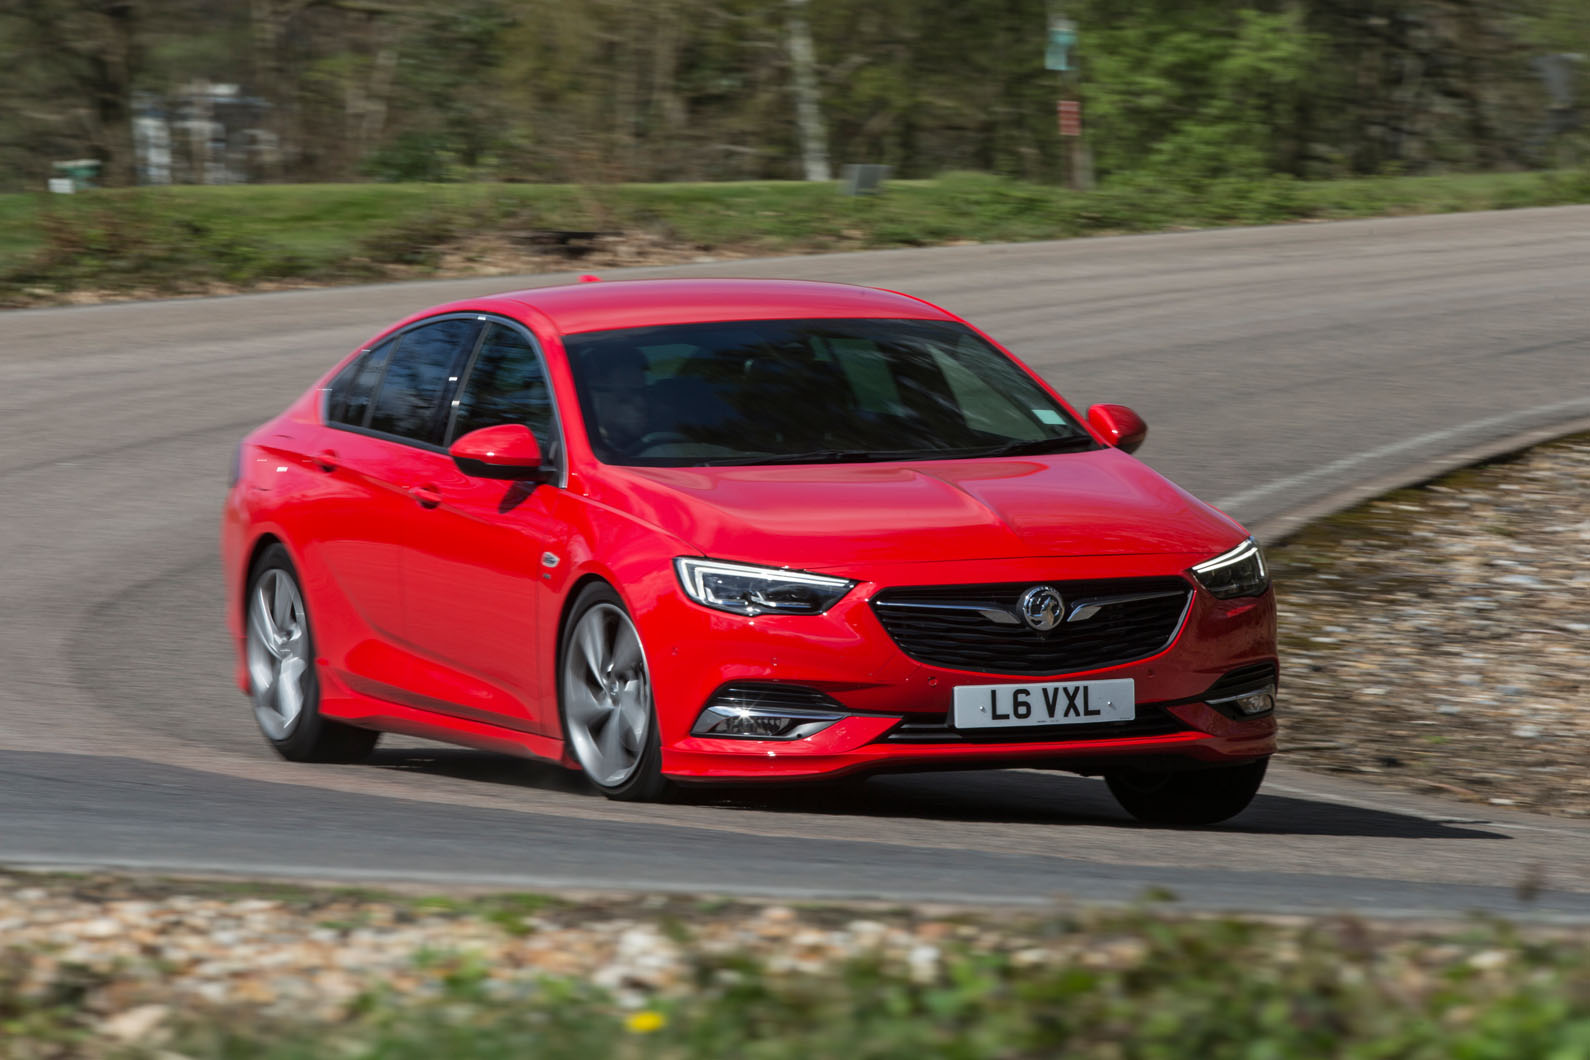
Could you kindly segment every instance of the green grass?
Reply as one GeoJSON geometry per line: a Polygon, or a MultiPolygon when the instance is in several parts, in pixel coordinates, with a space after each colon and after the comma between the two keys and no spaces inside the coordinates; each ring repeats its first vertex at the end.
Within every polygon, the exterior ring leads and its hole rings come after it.
{"type": "Polygon", "coordinates": [[[156,294],[287,281],[333,283],[422,274],[436,266],[442,247],[466,245],[481,233],[520,234],[549,229],[636,233],[684,255],[724,251],[765,254],[1058,238],[1095,234],[1590,202],[1590,172],[1562,171],[1314,182],[1233,180],[1183,186],[1138,179],[1123,179],[1087,194],[967,172],[929,181],[894,181],[879,195],[851,199],[829,186],[796,182],[636,185],[309,185],[177,187],[92,192],[74,196],[0,195],[0,304],[39,301],[77,289],[156,294]]]}

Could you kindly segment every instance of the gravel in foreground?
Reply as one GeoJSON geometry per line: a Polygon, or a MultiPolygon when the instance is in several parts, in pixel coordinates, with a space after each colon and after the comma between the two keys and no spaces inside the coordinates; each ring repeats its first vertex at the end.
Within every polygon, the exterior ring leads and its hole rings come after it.
{"type": "Polygon", "coordinates": [[[1374,925],[1351,919],[1172,919],[1144,909],[1129,913],[963,914],[663,900],[561,901],[524,895],[445,900],[303,889],[0,874],[0,1057],[520,1057],[1080,1056],[1085,1057],[1590,1057],[1590,929],[1534,929],[1522,934],[1502,924],[1374,925]]]}
{"type": "Polygon", "coordinates": [[[1283,706],[1281,744],[1286,760],[1316,770],[1355,774],[1414,790],[1570,817],[1590,817],[1590,435],[1581,435],[1385,497],[1321,522],[1270,553],[1280,605],[1283,706]]]}

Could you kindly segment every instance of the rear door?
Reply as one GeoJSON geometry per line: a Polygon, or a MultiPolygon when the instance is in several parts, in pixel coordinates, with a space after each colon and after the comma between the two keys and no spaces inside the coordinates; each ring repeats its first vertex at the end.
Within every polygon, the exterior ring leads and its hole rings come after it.
{"type": "Polygon", "coordinates": [[[392,526],[401,514],[383,472],[390,443],[364,432],[371,404],[399,340],[391,338],[361,353],[334,381],[327,394],[323,427],[313,434],[305,454],[318,479],[315,488],[304,492],[299,506],[303,527],[292,534],[309,563],[305,575],[322,583],[309,587],[320,611],[333,599],[345,606],[348,620],[317,622],[318,647],[336,670],[346,670],[350,654],[369,654],[373,643],[388,642],[398,635],[402,623],[401,548],[392,526]]]}
{"type": "Polygon", "coordinates": [[[414,657],[422,651],[414,639],[403,583],[417,515],[425,512],[427,458],[438,455],[451,394],[482,330],[478,318],[453,316],[422,322],[371,351],[368,362],[351,370],[345,395],[335,383],[328,398],[325,440],[315,457],[326,477],[326,491],[317,501],[317,547],[332,581],[356,612],[365,634],[327,658],[358,691],[416,705],[414,657]]]}

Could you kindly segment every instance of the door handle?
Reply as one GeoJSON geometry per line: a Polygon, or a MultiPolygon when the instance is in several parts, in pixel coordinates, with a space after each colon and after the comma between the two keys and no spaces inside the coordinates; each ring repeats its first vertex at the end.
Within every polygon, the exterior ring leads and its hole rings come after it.
{"type": "Polygon", "coordinates": [[[335,471],[339,466],[337,454],[334,450],[326,449],[318,453],[314,459],[315,464],[321,471],[329,473],[335,471]]]}
{"type": "Polygon", "coordinates": [[[409,496],[423,507],[429,509],[433,509],[441,503],[442,497],[439,491],[433,486],[416,486],[409,489],[409,496]]]}

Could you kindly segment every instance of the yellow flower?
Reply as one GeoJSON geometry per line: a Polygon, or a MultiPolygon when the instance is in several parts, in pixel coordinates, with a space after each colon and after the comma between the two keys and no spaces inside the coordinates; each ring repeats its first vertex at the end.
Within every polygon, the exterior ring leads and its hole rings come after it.
{"type": "Polygon", "coordinates": [[[626,1027],[632,1032],[640,1034],[653,1033],[666,1025],[666,1019],[662,1013],[649,1009],[636,1012],[626,1018],[626,1027]]]}

